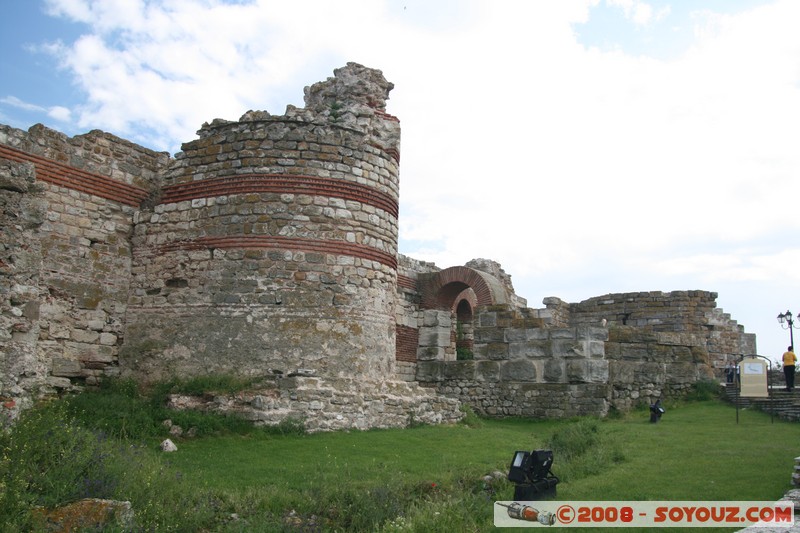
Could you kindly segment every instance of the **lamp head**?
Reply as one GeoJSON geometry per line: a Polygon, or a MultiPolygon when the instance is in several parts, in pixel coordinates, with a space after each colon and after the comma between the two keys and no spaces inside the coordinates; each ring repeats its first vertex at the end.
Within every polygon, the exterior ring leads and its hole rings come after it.
{"type": "Polygon", "coordinates": [[[532,452],[522,451],[516,451],[509,470],[508,479],[513,482],[518,483],[524,483],[530,481],[535,481],[546,478],[550,473],[550,469],[553,463],[553,454],[551,450],[533,450],[532,452]]]}

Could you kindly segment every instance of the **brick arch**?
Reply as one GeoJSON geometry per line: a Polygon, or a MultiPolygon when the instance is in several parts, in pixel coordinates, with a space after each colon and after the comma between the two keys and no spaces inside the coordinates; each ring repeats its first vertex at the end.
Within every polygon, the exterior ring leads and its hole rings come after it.
{"type": "Polygon", "coordinates": [[[473,307],[506,303],[506,297],[500,286],[499,282],[489,275],[467,267],[459,266],[447,268],[431,275],[422,291],[422,307],[429,309],[449,309],[454,310],[460,298],[470,288],[474,294],[474,300],[470,297],[470,303],[473,307]]]}
{"type": "Polygon", "coordinates": [[[460,292],[453,301],[451,310],[455,313],[458,312],[458,308],[461,303],[464,302],[468,305],[470,314],[474,313],[475,309],[478,305],[477,297],[474,290],[470,287],[460,292]]]}

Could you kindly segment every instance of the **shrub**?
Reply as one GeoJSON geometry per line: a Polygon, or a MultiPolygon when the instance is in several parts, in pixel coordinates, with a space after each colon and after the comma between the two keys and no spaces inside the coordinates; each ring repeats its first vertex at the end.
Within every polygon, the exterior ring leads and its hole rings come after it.
{"type": "Polygon", "coordinates": [[[576,457],[585,453],[599,442],[599,434],[598,432],[599,424],[597,420],[587,418],[558,428],[546,442],[546,446],[554,452],[554,455],[566,460],[576,457]]]}
{"type": "Polygon", "coordinates": [[[67,414],[78,420],[86,427],[101,431],[116,438],[140,440],[146,438],[156,438],[162,433],[163,429],[145,399],[141,397],[136,385],[129,381],[110,380],[99,389],[88,389],[80,393],[66,398],[64,404],[67,414]]]}
{"type": "Polygon", "coordinates": [[[468,348],[464,347],[456,347],[456,360],[474,360],[474,354],[472,350],[468,348]]]}
{"type": "Polygon", "coordinates": [[[224,374],[211,374],[209,375],[197,376],[185,379],[174,379],[165,383],[164,387],[168,388],[170,393],[175,393],[193,395],[202,395],[211,392],[222,394],[231,394],[245,390],[252,386],[258,380],[255,378],[245,378],[224,374]]]}
{"type": "Polygon", "coordinates": [[[722,396],[723,390],[719,382],[715,380],[702,380],[695,382],[692,386],[692,391],[686,397],[687,400],[694,401],[706,401],[718,399],[722,396]]]}
{"type": "Polygon", "coordinates": [[[484,422],[474,411],[470,406],[466,404],[462,404],[460,408],[461,412],[463,412],[464,416],[460,422],[462,424],[468,427],[473,428],[478,428],[483,426],[484,422]]]}
{"type": "Polygon", "coordinates": [[[301,435],[306,433],[305,419],[298,417],[289,416],[281,420],[277,425],[271,426],[265,426],[264,429],[267,433],[272,433],[282,435],[301,435]]]}
{"type": "Polygon", "coordinates": [[[603,469],[611,468],[615,464],[625,461],[626,457],[619,443],[601,434],[601,425],[597,419],[585,418],[559,427],[546,442],[546,446],[554,452],[554,473],[563,481],[591,476],[602,473],[603,469]]]}

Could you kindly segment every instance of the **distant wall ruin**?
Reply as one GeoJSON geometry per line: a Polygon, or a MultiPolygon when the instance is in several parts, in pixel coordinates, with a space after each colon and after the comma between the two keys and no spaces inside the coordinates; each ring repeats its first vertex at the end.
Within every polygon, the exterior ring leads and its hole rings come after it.
{"type": "Polygon", "coordinates": [[[484,294],[482,306],[469,285],[469,270],[483,269],[482,277],[489,271],[505,290],[504,301],[514,301],[510,280],[495,262],[480,260],[467,264],[473,266],[438,271],[425,264],[418,275],[404,283],[400,293],[404,315],[398,324],[411,322],[409,315],[415,316],[420,327],[405,334],[417,341],[417,359],[413,379],[472,406],[478,412],[492,416],[566,417],[584,415],[604,416],[611,409],[627,410],[642,402],[648,403],[662,397],[684,395],[697,381],[717,378],[723,365],[741,354],[756,353],[756,339],[716,306],[716,293],[700,291],[649,292],[605,295],[571,305],[555,297],[545,298],[545,309],[531,309],[522,301],[499,303],[484,294]],[[460,354],[459,345],[469,347],[460,354]]]}
{"type": "Polygon", "coordinates": [[[71,138],[37,124],[27,131],[0,125],[0,410],[9,418],[41,396],[96,384],[106,377],[122,375],[145,381],[218,372],[261,378],[260,388],[238,397],[234,408],[261,423],[277,423],[285,416],[303,416],[311,429],[363,428],[458,420],[461,401],[488,415],[551,417],[606,413],[611,407],[626,409],[645,398],[680,393],[733,355],[755,352],[755,339],[715,306],[715,293],[696,291],[604,295],[574,305],[546,297],[543,309],[531,309],[514,291],[510,278],[496,262],[483,259],[445,269],[398,254],[400,130],[398,119],[385,112],[391,85],[380,72],[350,62],[329,79],[306,88],[306,105],[277,116],[250,110],[237,121],[213,120],[173,158],[99,131],[71,138]]]}

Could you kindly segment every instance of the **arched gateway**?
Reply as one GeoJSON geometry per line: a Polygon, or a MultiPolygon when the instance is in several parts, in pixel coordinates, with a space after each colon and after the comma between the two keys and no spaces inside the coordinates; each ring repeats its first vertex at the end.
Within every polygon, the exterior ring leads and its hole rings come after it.
{"type": "Polygon", "coordinates": [[[464,266],[456,266],[420,277],[421,308],[428,318],[431,325],[427,327],[429,334],[420,337],[420,348],[425,352],[430,352],[435,346],[436,358],[442,360],[469,359],[473,358],[473,318],[478,307],[505,304],[509,301],[506,290],[500,281],[492,275],[464,266]]]}

